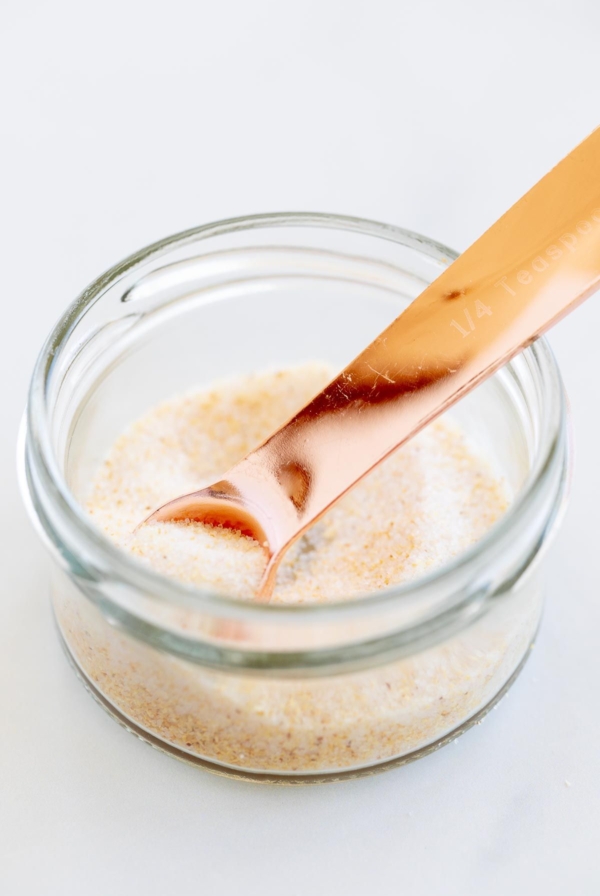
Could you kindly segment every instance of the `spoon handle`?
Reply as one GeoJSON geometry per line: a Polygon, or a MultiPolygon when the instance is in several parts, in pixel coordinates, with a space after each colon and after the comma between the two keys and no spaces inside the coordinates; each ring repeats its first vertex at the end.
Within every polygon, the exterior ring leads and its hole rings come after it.
{"type": "Polygon", "coordinates": [[[237,467],[241,470],[259,463],[264,472],[271,471],[295,512],[288,514],[287,540],[306,528],[376,464],[553,325],[600,285],[600,127],[548,173],[445,271],[331,383],[280,430],[237,467]]]}

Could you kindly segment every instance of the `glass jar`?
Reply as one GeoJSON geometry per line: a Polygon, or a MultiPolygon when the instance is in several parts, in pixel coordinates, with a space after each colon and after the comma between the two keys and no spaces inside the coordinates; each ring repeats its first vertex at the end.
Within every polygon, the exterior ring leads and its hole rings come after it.
{"type": "Polygon", "coordinates": [[[170,237],[128,258],[97,279],[66,312],[44,345],[33,375],[21,450],[23,490],[34,520],[53,556],[52,597],[60,635],[73,665],[92,694],[121,723],[156,747],[213,771],[256,780],[290,783],[334,780],[382,770],[436,750],[480,719],[503,695],[521,670],[534,640],[542,607],[539,557],[563,503],[568,469],[565,401],[558,370],[546,343],[541,339],[459,403],[451,414],[484,451],[513,491],[511,507],[482,540],[444,566],[414,582],[362,597],[317,605],[266,605],[234,599],[167,579],[118,549],[96,529],[81,506],[92,477],[115,438],[131,420],[175,393],[235,375],[312,359],[341,367],[404,309],[456,256],[428,239],[387,225],[352,218],[313,214],[278,214],[224,221],[170,237]]]}

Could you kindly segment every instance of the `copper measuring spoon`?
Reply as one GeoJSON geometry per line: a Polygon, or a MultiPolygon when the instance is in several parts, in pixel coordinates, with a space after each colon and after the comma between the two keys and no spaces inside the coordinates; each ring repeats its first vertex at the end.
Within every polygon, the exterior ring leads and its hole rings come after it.
{"type": "Polygon", "coordinates": [[[562,160],[409,305],[404,312],[302,410],[214,484],[170,501],[153,512],[145,521],[190,520],[235,529],[256,539],[265,549],[268,561],[256,596],[267,601],[272,592],[279,563],[289,546],[354,484],[403,443],[513,357],[600,286],[600,127],[562,160]]]}

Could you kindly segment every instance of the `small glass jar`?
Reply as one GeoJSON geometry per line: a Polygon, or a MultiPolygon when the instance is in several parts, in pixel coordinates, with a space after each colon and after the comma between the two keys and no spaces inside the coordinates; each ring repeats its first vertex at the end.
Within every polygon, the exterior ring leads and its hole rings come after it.
{"type": "Polygon", "coordinates": [[[565,402],[558,370],[546,343],[541,339],[460,402],[451,413],[505,478],[514,496],[508,510],[483,539],[443,567],[414,582],[362,597],[316,605],[266,605],[227,597],[165,578],[121,551],[96,529],[82,507],[91,478],[114,440],[128,423],[170,395],[232,376],[308,360],[324,360],[339,369],[404,309],[456,256],[446,248],[398,228],[359,219],[313,214],[278,214],[223,221],[171,237],[137,253],[98,278],[66,312],[44,346],[33,375],[21,451],[23,489],[34,520],[53,556],[52,595],[59,633],[75,669],[92,694],[121,723],[156,747],[213,771],[256,780],[291,783],[333,780],[379,771],[416,758],[445,744],[478,720],[501,698],[521,670],[537,632],[542,605],[539,558],[565,496],[568,464],[565,402]]]}

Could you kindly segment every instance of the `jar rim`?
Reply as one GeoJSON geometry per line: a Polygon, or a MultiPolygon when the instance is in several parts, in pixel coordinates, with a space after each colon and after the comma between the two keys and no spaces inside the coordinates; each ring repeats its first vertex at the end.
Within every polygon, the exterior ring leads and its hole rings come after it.
{"type": "Polygon", "coordinates": [[[354,618],[410,597],[418,599],[471,564],[493,558],[499,542],[504,541],[544,487],[550,469],[565,463],[566,423],[566,403],[558,366],[545,338],[524,350],[542,378],[545,400],[540,438],[529,474],[503,516],[477,542],[441,566],[416,579],[378,591],[325,604],[287,605],[256,603],[178,581],[147,568],[119,548],[97,529],[69,488],[54,451],[50,431],[50,415],[47,402],[48,383],[60,351],[77,323],[108,288],[151,257],[157,258],[173,248],[214,236],[266,227],[314,227],[350,231],[395,242],[443,263],[452,262],[458,255],[440,243],[403,228],[366,219],[324,213],[292,212],[245,216],[213,222],[169,236],[132,254],[93,281],[65,311],[42,347],[33,372],[20,446],[22,490],[37,527],[70,568],[82,569],[81,557],[86,557],[85,577],[107,576],[163,602],[236,619],[273,620],[354,618]],[[52,511],[51,521],[39,499],[42,491],[52,511]],[[65,530],[71,537],[63,539],[65,530]]]}

